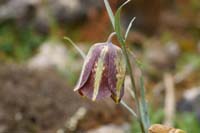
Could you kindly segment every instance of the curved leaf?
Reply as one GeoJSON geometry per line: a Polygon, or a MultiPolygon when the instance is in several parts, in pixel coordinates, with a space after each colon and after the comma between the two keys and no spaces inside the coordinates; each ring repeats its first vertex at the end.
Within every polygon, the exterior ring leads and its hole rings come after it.
{"type": "Polygon", "coordinates": [[[72,41],[69,37],[64,37],[64,39],[70,42],[73,46],[79,53],[82,57],[84,60],[86,58],[86,54],[72,41]]]}
{"type": "Polygon", "coordinates": [[[129,24],[125,34],[125,41],[127,39],[128,35],[133,23],[136,18],[137,17],[133,17],[129,24]]]}
{"type": "Polygon", "coordinates": [[[104,3],[106,7],[106,9],[108,13],[110,19],[113,27],[114,27],[114,16],[112,10],[108,1],[109,0],[104,0],[104,3]]]}

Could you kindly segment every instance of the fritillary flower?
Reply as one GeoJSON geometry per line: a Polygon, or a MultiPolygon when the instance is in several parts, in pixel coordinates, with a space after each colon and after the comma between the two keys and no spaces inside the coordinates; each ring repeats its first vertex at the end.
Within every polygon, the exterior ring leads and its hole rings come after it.
{"type": "Polygon", "coordinates": [[[94,44],[90,49],[87,55],[83,65],[79,80],[74,90],[74,91],[78,91],[82,96],[85,96],[93,100],[93,101],[103,99],[107,97],[111,97],[116,103],[119,103],[124,93],[124,82],[126,70],[126,65],[124,57],[121,48],[115,45],[111,42],[112,35],[111,35],[108,40],[107,42],[94,44]]]}

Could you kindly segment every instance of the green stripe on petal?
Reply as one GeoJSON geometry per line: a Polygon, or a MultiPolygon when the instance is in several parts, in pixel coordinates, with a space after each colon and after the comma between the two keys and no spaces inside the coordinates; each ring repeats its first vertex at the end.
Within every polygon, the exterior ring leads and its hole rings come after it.
{"type": "Polygon", "coordinates": [[[120,95],[124,80],[126,71],[126,63],[121,50],[120,49],[116,51],[118,52],[115,59],[115,64],[117,73],[116,76],[117,81],[116,86],[116,100],[117,102],[120,98],[120,95]]]}
{"type": "Polygon", "coordinates": [[[108,47],[106,46],[104,46],[102,50],[99,58],[97,62],[94,67],[95,71],[95,77],[94,88],[92,100],[95,101],[97,97],[99,90],[99,89],[101,82],[102,77],[104,69],[105,69],[104,62],[105,57],[107,52],[108,52],[108,47]]]}

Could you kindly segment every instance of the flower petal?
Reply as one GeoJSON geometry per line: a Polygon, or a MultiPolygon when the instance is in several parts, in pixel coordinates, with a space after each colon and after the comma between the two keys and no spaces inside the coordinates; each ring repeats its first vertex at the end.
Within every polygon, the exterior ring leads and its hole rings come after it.
{"type": "Polygon", "coordinates": [[[111,90],[112,94],[112,98],[115,97],[115,101],[118,102],[120,102],[119,101],[123,95],[123,91],[124,87],[123,86],[126,70],[126,64],[125,60],[123,56],[122,50],[117,46],[114,45],[110,43],[109,46],[109,56],[108,77],[108,81],[109,89],[111,90]]]}
{"type": "Polygon", "coordinates": [[[90,49],[88,53],[84,62],[84,65],[83,65],[79,80],[74,90],[75,91],[79,90],[87,81],[91,72],[92,69],[97,58],[98,57],[99,57],[101,50],[102,44],[100,43],[96,44],[94,44],[90,49]]]}
{"type": "Polygon", "coordinates": [[[98,94],[99,93],[100,85],[104,83],[102,81],[103,77],[105,79],[107,79],[107,75],[106,77],[107,73],[105,71],[106,67],[107,69],[107,64],[106,64],[107,62],[105,61],[107,56],[105,55],[108,55],[108,46],[106,45],[102,48],[100,56],[97,61],[95,68],[95,73],[96,71],[95,75],[94,86],[93,96],[92,100],[95,101],[98,94]]]}
{"type": "Polygon", "coordinates": [[[124,84],[123,84],[121,89],[120,92],[120,96],[118,98],[116,94],[112,93],[111,98],[117,103],[119,103],[124,94],[124,84]]]}
{"type": "Polygon", "coordinates": [[[105,49],[101,51],[101,55],[100,56],[95,63],[97,65],[94,65],[91,73],[87,81],[83,87],[79,89],[79,93],[93,100],[93,101],[103,99],[103,98],[111,96],[111,93],[108,87],[108,80],[107,82],[108,76],[108,70],[106,69],[108,65],[107,63],[108,59],[108,55],[105,49]]]}

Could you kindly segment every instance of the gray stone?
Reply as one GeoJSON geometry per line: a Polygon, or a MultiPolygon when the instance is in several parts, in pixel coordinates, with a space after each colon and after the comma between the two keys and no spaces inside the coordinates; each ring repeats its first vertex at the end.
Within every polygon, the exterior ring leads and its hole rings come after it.
{"type": "Polygon", "coordinates": [[[8,1],[1,5],[0,8],[0,22],[8,19],[14,19],[19,18],[26,15],[28,12],[29,8],[30,8],[39,4],[40,0],[8,0],[8,1]]]}
{"type": "Polygon", "coordinates": [[[39,47],[39,52],[32,58],[28,61],[28,64],[29,68],[34,69],[43,69],[55,67],[56,68],[63,70],[66,68],[67,62],[67,57],[68,57],[66,48],[65,48],[63,43],[58,41],[52,41],[50,40],[41,45],[40,49],[39,47]]]}
{"type": "Polygon", "coordinates": [[[177,106],[178,111],[183,112],[195,112],[195,114],[197,117],[200,123],[200,87],[195,87],[190,89],[189,89],[184,92],[182,99],[178,101],[177,106]]]}
{"type": "Polygon", "coordinates": [[[102,126],[96,129],[91,130],[86,133],[130,133],[130,125],[126,124],[120,125],[121,126],[117,125],[119,126],[116,125],[111,124],[103,126],[102,126]]]}

